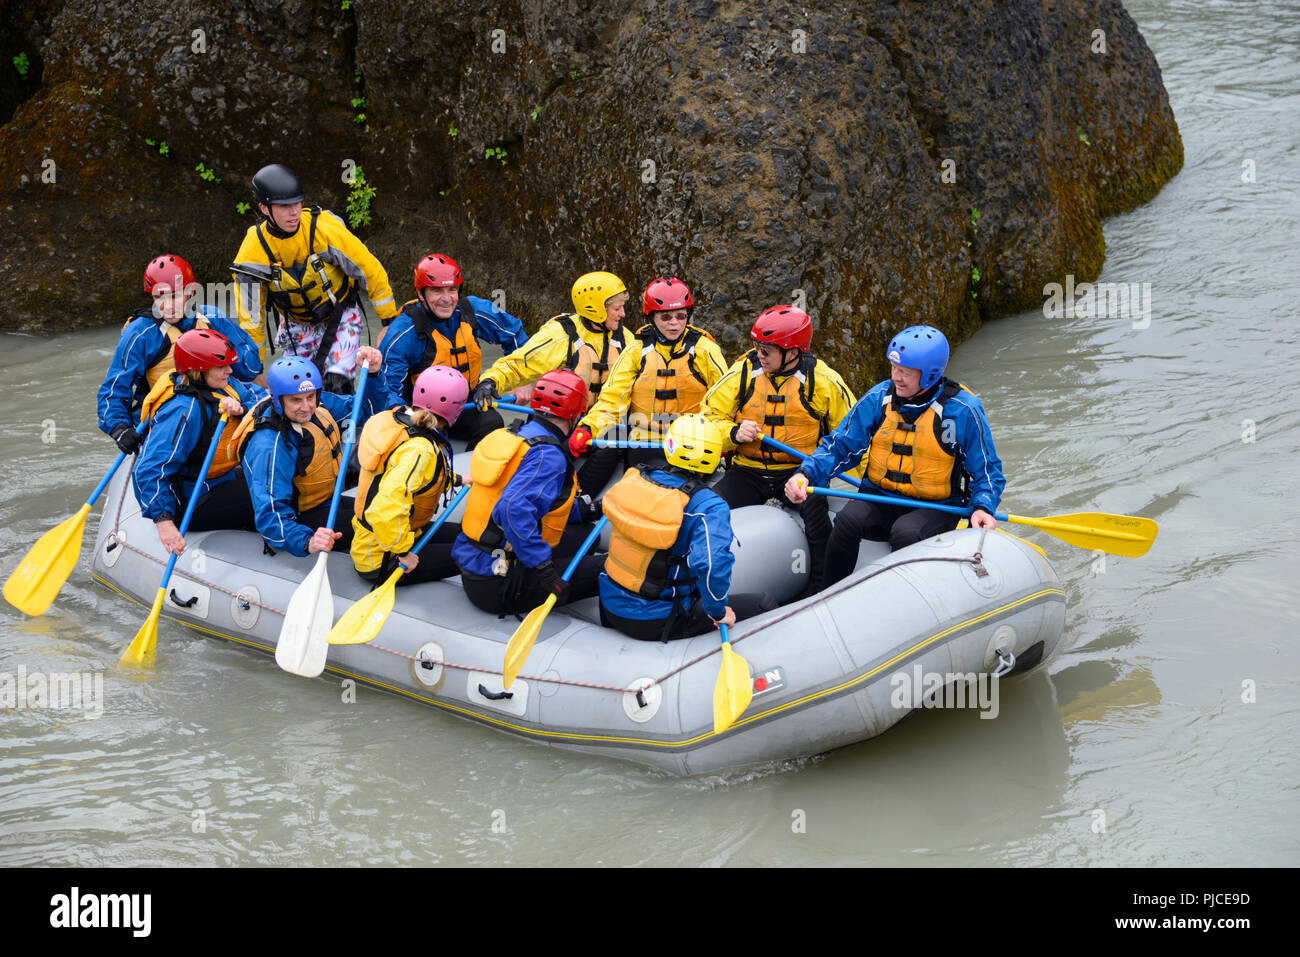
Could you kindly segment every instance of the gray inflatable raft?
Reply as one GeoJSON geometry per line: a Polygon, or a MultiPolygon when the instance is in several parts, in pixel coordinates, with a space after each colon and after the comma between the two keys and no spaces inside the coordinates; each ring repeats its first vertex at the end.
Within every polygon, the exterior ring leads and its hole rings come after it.
{"type": "MultiPolygon", "coordinates": [[[[717,633],[667,643],[634,641],[600,625],[595,599],[556,609],[548,616],[520,676],[504,696],[501,673],[505,648],[519,621],[484,614],[468,602],[457,579],[399,588],[393,613],[370,645],[330,646],[327,671],[423,702],[454,715],[555,747],[645,763],[682,776],[817,754],[873,737],[934,700],[995,710],[999,681],[989,673],[1017,674],[1039,665],[1055,652],[1063,630],[1066,596],[1041,549],[1009,534],[967,530],[947,533],[890,555],[885,546],[864,541],[857,572],[825,593],[783,606],[732,628],[732,645],[751,665],[756,690],[748,710],[722,735],[713,734],[713,693],[721,660],[717,633]],[[971,673],[982,674],[976,686],[966,687],[971,673]]],[[[316,559],[264,554],[260,536],[244,531],[193,533],[173,575],[163,614],[189,627],[273,654],[290,597],[316,559]]],[[[153,601],[166,559],[152,523],[141,516],[124,467],[109,488],[93,559],[94,579],[146,607],[153,601]]],[[[781,508],[765,504],[733,512],[734,591],[767,591],[783,602],[800,593],[807,582],[806,541],[798,522],[781,508]]],[[[346,553],[328,558],[336,619],[370,587],[355,574],[346,553]]],[[[165,641],[158,659],[165,668],[165,641]]]]}

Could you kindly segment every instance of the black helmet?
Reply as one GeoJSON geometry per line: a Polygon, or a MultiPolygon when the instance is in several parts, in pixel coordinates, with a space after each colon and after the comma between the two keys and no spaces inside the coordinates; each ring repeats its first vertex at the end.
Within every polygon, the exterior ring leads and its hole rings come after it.
{"type": "Polygon", "coordinates": [[[252,189],[256,202],[268,206],[278,204],[290,204],[303,201],[304,195],[299,179],[288,167],[278,164],[271,164],[260,169],[252,178],[252,189]]]}

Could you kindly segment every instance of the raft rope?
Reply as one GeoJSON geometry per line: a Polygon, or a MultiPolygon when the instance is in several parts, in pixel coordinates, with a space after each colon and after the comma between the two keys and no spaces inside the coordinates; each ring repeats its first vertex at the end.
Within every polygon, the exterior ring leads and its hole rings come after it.
{"type": "MultiPolygon", "coordinates": [[[[988,529],[982,529],[979,541],[973,554],[967,557],[932,556],[907,559],[854,576],[849,576],[829,589],[819,593],[813,600],[814,604],[895,568],[918,563],[955,563],[972,565],[980,577],[987,575],[983,562],[982,551],[988,529]]],[[[619,694],[642,693],[650,687],[662,684],[672,677],[722,652],[720,644],[693,658],[688,660],[657,678],[651,679],[651,685],[635,688],[536,675],[518,675],[530,681],[614,692],[619,694]]],[[[390,648],[371,641],[368,647],[432,668],[436,666],[486,674],[503,674],[502,670],[424,657],[390,648]]],[[[231,596],[250,606],[254,605],[284,617],[285,611],[226,588],[178,568],[175,572],[203,585],[231,596]]],[[[733,647],[746,639],[808,609],[801,603],[782,614],[760,624],[739,635],[733,631],[730,640],[733,647]]],[[[110,535],[117,547],[123,547],[161,566],[165,563],[147,552],[132,545],[117,535],[127,483],[123,483],[122,495],[119,499],[115,523],[110,535]]]]}

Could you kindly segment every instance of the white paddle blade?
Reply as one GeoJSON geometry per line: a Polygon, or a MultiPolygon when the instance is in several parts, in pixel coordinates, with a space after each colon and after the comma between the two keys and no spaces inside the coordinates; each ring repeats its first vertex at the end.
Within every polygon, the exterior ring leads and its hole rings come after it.
{"type": "Polygon", "coordinates": [[[321,552],[313,569],[295,591],[289,603],[275,653],[276,662],[283,670],[305,677],[316,677],[323,672],[328,651],[327,637],[333,625],[334,604],[327,573],[327,553],[321,552]]]}

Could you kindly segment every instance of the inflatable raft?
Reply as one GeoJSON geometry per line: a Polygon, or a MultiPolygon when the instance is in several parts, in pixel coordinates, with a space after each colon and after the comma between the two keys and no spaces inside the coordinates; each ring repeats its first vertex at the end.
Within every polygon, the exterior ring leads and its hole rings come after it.
{"type": "MultiPolygon", "coordinates": [[[[731,631],[733,648],[752,666],[753,701],[735,724],[721,735],[713,733],[713,692],[721,661],[717,633],[665,643],[635,641],[601,625],[595,599],[556,609],[548,616],[521,674],[507,692],[502,685],[503,654],[519,620],[486,615],[467,601],[457,579],[398,588],[394,611],[371,644],[330,646],[327,670],[508,733],[564,749],[631,760],[683,776],[813,755],[879,735],[924,704],[960,689],[967,707],[983,699],[966,690],[964,674],[1001,675],[1017,674],[1046,662],[1057,648],[1064,625],[1065,595],[1042,550],[1010,534],[964,529],[889,554],[884,544],[864,542],[857,572],[827,591],[738,624],[731,631]]],[[[173,575],[163,614],[184,625],[273,655],[289,599],[316,559],[265,554],[260,536],[245,531],[193,532],[173,575]]],[[[124,467],[109,488],[93,558],[94,579],[146,607],[153,601],[166,559],[152,523],[141,516],[124,467]]],[[[802,592],[807,582],[806,540],[794,516],[770,503],[733,512],[734,591],[764,590],[786,602],[802,592]]],[[[368,590],[344,553],[328,558],[336,618],[368,590]]],[[[158,658],[165,669],[165,639],[158,658]]]]}

